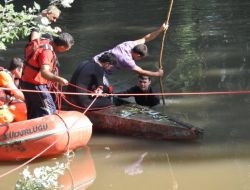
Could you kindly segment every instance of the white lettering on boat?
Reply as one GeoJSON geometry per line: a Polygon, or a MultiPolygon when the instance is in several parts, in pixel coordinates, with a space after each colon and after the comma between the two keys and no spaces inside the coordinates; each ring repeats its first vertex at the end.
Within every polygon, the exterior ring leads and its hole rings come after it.
{"type": "Polygon", "coordinates": [[[35,133],[41,132],[42,131],[46,131],[48,128],[47,122],[46,124],[42,124],[34,126],[31,128],[25,129],[18,131],[12,131],[5,134],[4,133],[3,139],[7,140],[28,135],[35,133]]]}

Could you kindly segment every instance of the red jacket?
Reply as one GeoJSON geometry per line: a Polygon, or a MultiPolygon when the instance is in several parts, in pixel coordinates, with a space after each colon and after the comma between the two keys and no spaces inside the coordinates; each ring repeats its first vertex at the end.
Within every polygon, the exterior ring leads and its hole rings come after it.
{"type": "Polygon", "coordinates": [[[57,59],[52,47],[50,44],[50,40],[46,39],[37,39],[29,42],[33,44],[29,44],[26,46],[25,53],[25,65],[23,70],[23,74],[21,80],[35,85],[46,84],[48,84],[48,80],[42,77],[41,74],[40,69],[42,65],[49,65],[50,67],[50,71],[53,72],[56,68],[56,63],[57,59]]]}

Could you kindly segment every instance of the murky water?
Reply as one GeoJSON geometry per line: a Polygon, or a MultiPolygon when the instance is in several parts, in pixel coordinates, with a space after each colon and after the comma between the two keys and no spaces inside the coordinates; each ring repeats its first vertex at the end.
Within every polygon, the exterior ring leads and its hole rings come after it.
{"type": "MultiPolygon", "coordinates": [[[[232,91],[236,91],[240,94],[222,95],[208,95],[166,96],[166,105],[156,108],[168,114],[205,130],[204,138],[191,142],[156,141],[108,135],[94,135],[88,146],[90,155],[93,162],[87,165],[94,166],[95,173],[83,167],[80,172],[94,176],[94,180],[87,189],[95,190],[116,189],[121,190],[125,189],[194,190],[216,190],[220,189],[235,190],[250,190],[250,135],[249,130],[250,96],[241,94],[241,91],[249,89],[249,60],[250,0],[232,1],[179,0],[174,2],[164,52],[164,67],[165,71],[164,84],[167,92],[232,91]]],[[[70,31],[77,42],[70,52],[60,56],[62,75],[69,78],[77,64],[101,51],[110,48],[123,41],[137,39],[161,25],[166,17],[169,1],[157,0],[138,1],[108,0],[103,1],[93,0],[78,1],[74,3],[72,8],[64,10],[61,20],[57,23],[66,31],[70,31]]],[[[150,56],[139,64],[144,68],[155,69],[158,63],[160,49],[161,37],[149,43],[150,56]]],[[[135,83],[136,75],[130,72],[118,72],[110,78],[117,91],[135,83]]],[[[6,177],[0,178],[0,185],[1,189],[9,190],[14,189],[14,185],[22,168],[6,177]]],[[[4,52],[0,52],[2,61],[6,63],[9,57],[21,55],[24,42],[19,42],[4,52]]],[[[51,164],[56,160],[63,162],[64,157],[60,157],[53,160],[40,160],[29,165],[33,167],[51,164]]],[[[0,174],[12,169],[21,163],[1,163],[0,174]]],[[[81,157],[83,153],[86,157],[86,149],[76,151],[77,165],[81,165],[81,157]]],[[[153,79],[154,87],[158,89],[158,79],[153,79]]],[[[81,181],[76,179],[74,183],[81,181]]]]}

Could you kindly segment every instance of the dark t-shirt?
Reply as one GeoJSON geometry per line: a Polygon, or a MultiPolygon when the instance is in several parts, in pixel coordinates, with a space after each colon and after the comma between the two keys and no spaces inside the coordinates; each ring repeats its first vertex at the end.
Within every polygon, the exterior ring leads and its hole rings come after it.
{"type": "MultiPolygon", "coordinates": [[[[69,86],[68,90],[71,92],[82,93],[88,93],[92,92],[99,86],[103,86],[103,92],[107,94],[108,88],[103,83],[104,71],[102,67],[101,67],[96,63],[92,60],[90,61],[85,61],[80,64],[74,72],[70,81],[71,84],[78,86],[78,87],[69,86]]],[[[89,106],[94,99],[96,97],[91,97],[91,95],[70,95],[70,100],[78,106],[85,108],[89,106]]],[[[98,97],[97,99],[91,107],[92,108],[99,108],[108,106],[112,105],[110,97],[98,97]]]]}
{"type": "MultiPolygon", "coordinates": [[[[160,101],[158,96],[152,95],[141,95],[136,96],[132,96],[135,98],[136,103],[143,106],[147,106],[151,107],[156,105],[159,104],[160,101]]],[[[138,86],[134,86],[122,92],[119,92],[119,94],[137,94],[150,93],[154,93],[151,87],[150,86],[147,92],[143,92],[138,86]]],[[[127,96],[117,96],[120,98],[126,98],[131,96],[129,95],[127,96]]]]}

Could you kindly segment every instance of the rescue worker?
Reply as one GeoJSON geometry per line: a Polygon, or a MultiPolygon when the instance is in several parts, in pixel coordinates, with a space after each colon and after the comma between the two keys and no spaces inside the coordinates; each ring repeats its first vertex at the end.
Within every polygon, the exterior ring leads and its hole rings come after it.
{"type": "Polygon", "coordinates": [[[68,81],[64,78],[54,74],[57,69],[58,65],[57,57],[55,52],[60,52],[62,53],[67,51],[74,45],[74,40],[72,36],[68,33],[62,33],[58,36],[54,37],[52,41],[48,39],[41,38],[33,40],[26,46],[25,53],[25,64],[21,81],[21,87],[24,89],[32,90],[24,92],[26,102],[28,119],[30,119],[52,114],[56,113],[56,106],[51,95],[49,91],[49,83],[54,82],[59,83],[61,86],[68,85],[68,81]],[[41,91],[38,94],[37,91],[41,91]],[[35,91],[37,92],[30,92],[35,91]]]}
{"type": "Polygon", "coordinates": [[[21,120],[26,119],[25,107],[22,107],[25,109],[21,110],[17,110],[16,107],[11,106],[11,110],[9,105],[11,101],[18,101],[23,102],[24,100],[24,96],[21,90],[17,88],[19,87],[19,81],[21,77],[22,73],[23,65],[23,60],[17,57],[14,57],[11,61],[8,70],[3,68],[0,68],[0,87],[7,88],[9,89],[1,89],[0,92],[0,123],[5,123],[12,122],[15,118],[15,114],[17,114],[17,120],[21,120]],[[22,111],[18,114],[17,111],[22,111]],[[20,117],[20,115],[23,115],[23,118],[20,117]]]}
{"type": "MultiPolygon", "coordinates": [[[[105,73],[112,69],[117,63],[117,59],[114,54],[106,52],[106,53],[102,54],[97,61],[92,60],[94,59],[84,61],[77,67],[73,74],[71,78],[70,83],[74,85],[68,88],[69,92],[84,93],[89,92],[93,92],[97,94],[110,93],[110,88],[104,80],[105,73]],[[81,88],[76,88],[75,86],[79,86],[81,88]]],[[[83,108],[87,108],[92,102],[96,96],[84,95],[72,95],[68,97],[73,103],[83,108]]],[[[91,109],[101,108],[113,105],[112,104],[111,98],[107,96],[101,96],[96,99],[91,106],[91,109]]]]}

